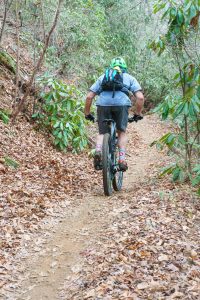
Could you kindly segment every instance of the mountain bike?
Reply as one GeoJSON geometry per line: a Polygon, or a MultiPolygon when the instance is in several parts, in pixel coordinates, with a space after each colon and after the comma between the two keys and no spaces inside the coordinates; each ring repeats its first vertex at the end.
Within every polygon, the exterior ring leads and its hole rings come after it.
{"type": "MultiPolygon", "coordinates": [[[[117,148],[118,140],[117,134],[116,125],[115,121],[112,119],[105,119],[104,121],[107,125],[109,129],[108,133],[104,134],[102,150],[102,161],[103,181],[104,194],[109,197],[112,193],[113,189],[116,191],[120,191],[122,187],[123,181],[123,175],[124,171],[120,170],[118,163],[119,157],[119,152],[117,148]]],[[[142,119],[143,117],[142,116],[134,115],[133,117],[129,117],[128,121],[129,123],[133,122],[137,122],[137,121],[142,119]]]]}

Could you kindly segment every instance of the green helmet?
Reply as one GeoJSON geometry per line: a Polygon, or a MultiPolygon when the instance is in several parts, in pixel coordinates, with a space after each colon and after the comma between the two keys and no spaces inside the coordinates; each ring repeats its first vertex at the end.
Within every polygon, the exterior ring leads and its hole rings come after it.
{"type": "Polygon", "coordinates": [[[117,66],[118,66],[123,69],[127,69],[127,67],[126,63],[124,59],[120,57],[116,57],[118,58],[113,58],[110,64],[110,67],[113,68],[117,66]]]}

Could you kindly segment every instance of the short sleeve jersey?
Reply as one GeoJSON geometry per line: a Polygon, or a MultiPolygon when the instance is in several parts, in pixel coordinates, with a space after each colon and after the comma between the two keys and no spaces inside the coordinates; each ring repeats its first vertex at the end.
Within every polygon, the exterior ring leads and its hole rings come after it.
{"type": "MultiPolygon", "coordinates": [[[[101,87],[102,81],[104,77],[103,73],[98,79],[90,88],[90,92],[91,91],[97,94],[98,96],[96,104],[98,106],[131,106],[131,102],[128,96],[124,93],[120,91],[115,91],[114,96],[112,91],[101,91],[101,87]]],[[[134,93],[143,89],[135,78],[127,73],[123,73],[123,83],[128,87],[130,91],[134,93]]]]}

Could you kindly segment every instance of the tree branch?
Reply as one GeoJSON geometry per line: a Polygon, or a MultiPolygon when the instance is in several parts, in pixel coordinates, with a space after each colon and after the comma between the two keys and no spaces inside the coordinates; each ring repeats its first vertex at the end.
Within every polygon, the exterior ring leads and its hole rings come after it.
{"type": "Polygon", "coordinates": [[[53,24],[46,38],[44,47],[39,59],[36,65],[29,81],[27,87],[27,89],[24,95],[15,111],[13,112],[12,117],[12,123],[14,123],[16,119],[17,116],[22,109],[27,98],[30,92],[36,74],[40,68],[42,64],[47,48],[48,47],[50,38],[57,24],[58,19],[60,12],[61,5],[63,1],[64,0],[59,0],[57,10],[55,15],[53,24]]]}

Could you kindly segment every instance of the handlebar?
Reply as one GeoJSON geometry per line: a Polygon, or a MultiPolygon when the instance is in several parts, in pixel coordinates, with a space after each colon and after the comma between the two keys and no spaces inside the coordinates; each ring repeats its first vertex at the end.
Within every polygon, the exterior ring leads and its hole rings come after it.
{"type": "Polygon", "coordinates": [[[130,123],[134,122],[138,122],[138,121],[143,119],[143,116],[135,114],[131,117],[128,117],[128,122],[130,123]]]}
{"type": "MultiPolygon", "coordinates": [[[[143,119],[143,116],[135,114],[131,117],[128,117],[128,122],[130,123],[134,122],[138,122],[138,121],[143,119]]],[[[86,119],[94,123],[96,121],[94,116],[92,114],[88,114],[90,115],[85,116],[86,119]]],[[[110,119],[105,119],[104,122],[111,122],[114,120],[110,119]]]]}

